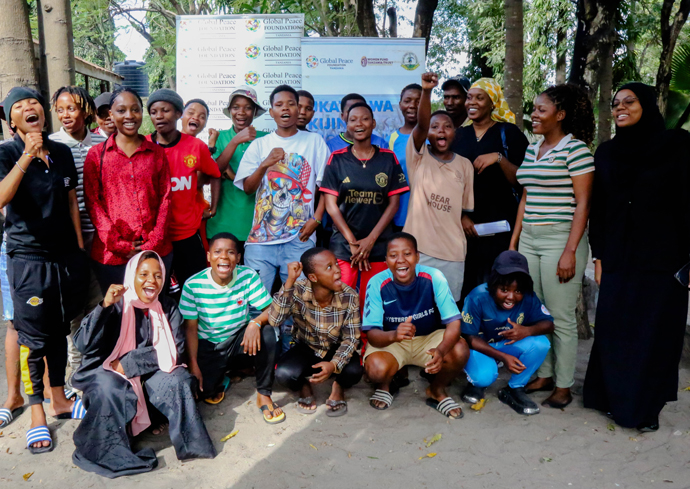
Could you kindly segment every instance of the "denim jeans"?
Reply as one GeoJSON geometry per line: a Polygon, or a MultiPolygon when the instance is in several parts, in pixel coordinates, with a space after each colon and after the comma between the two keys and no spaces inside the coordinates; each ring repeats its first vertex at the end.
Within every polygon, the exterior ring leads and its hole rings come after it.
{"type": "Polygon", "coordinates": [[[7,275],[7,263],[6,244],[6,240],[3,240],[0,252],[0,287],[2,295],[3,309],[3,319],[7,321],[14,319],[14,311],[9,282],[7,275]]]}
{"type": "MultiPolygon", "coordinates": [[[[489,344],[495,349],[518,358],[526,368],[519,374],[513,373],[508,384],[512,388],[524,387],[543,362],[550,348],[550,342],[544,334],[539,336],[529,336],[509,345],[505,344],[506,340],[489,344]]],[[[466,365],[465,370],[468,379],[474,386],[482,388],[487,387],[493,383],[498,377],[498,368],[496,360],[475,350],[470,350],[470,356],[466,365]]]]}
{"type": "MultiPolygon", "coordinates": [[[[277,244],[245,244],[245,265],[257,271],[266,290],[270,295],[276,274],[280,274],[281,283],[286,282],[288,275],[288,263],[299,261],[303,253],[315,246],[311,239],[303,242],[297,237],[291,241],[277,244]]],[[[291,333],[292,319],[288,318],[281,326],[280,332],[276,331],[280,339],[280,345],[279,354],[288,350],[292,339],[291,333]]]]}

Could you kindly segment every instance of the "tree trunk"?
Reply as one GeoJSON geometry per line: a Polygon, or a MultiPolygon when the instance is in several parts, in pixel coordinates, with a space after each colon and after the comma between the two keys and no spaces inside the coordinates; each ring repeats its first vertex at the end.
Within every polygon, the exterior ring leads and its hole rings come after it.
{"type": "Polygon", "coordinates": [[[557,33],[556,56],[555,79],[557,84],[564,84],[566,81],[566,52],[567,32],[563,29],[558,29],[557,33]]]}
{"type": "Polygon", "coordinates": [[[505,60],[504,88],[506,99],[511,110],[515,113],[516,119],[516,123],[521,130],[523,127],[523,68],[524,64],[523,35],[523,4],[522,0],[505,0],[504,6],[505,12],[506,41],[505,60]]]}
{"type": "Polygon", "coordinates": [[[690,0],[681,0],[678,9],[671,22],[671,13],[676,0],[664,0],[661,11],[661,29],[662,49],[659,66],[656,79],[656,87],[658,99],[658,105],[662,114],[665,114],[669,89],[672,76],[671,67],[671,63],[676,43],[681,30],[687,20],[690,9],[690,0]]]}
{"type": "MultiPolygon", "coordinates": [[[[34,49],[29,20],[28,3],[23,0],[0,0],[0,9],[3,13],[0,17],[0,68],[0,99],[4,99],[10,89],[16,86],[29,86],[35,89],[39,88],[35,62],[34,49]]],[[[3,120],[3,136],[9,140],[9,132],[3,120]]]]}
{"type": "Polygon", "coordinates": [[[361,35],[365,37],[378,37],[378,33],[376,25],[376,21],[373,4],[373,0],[357,0],[356,5],[356,18],[358,27],[361,35]]]}
{"type": "Polygon", "coordinates": [[[394,38],[398,37],[397,34],[397,12],[395,7],[390,7],[387,9],[387,13],[389,20],[389,33],[390,37],[394,38]]]}
{"type": "MultiPolygon", "coordinates": [[[[613,85],[613,40],[611,39],[602,55],[602,59],[599,71],[599,96],[598,117],[597,144],[607,141],[611,138],[611,129],[612,117],[610,104],[611,104],[613,85]]],[[[615,29],[611,28],[611,35],[615,35],[615,29]]]]}
{"type": "Polygon", "coordinates": [[[433,16],[438,4],[438,0],[418,0],[414,20],[413,37],[422,37],[426,39],[425,48],[425,53],[428,49],[433,21],[433,16]]]}
{"type": "Polygon", "coordinates": [[[597,92],[602,55],[608,52],[608,44],[611,37],[611,29],[615,29],[615,16],[622,0],[577,0],[577,27],[569,82],[579,85],[588,90],[591,99],[594,100],[597,92]]]}
{"type": "MultiPolygon", "coordinates": [[[[41,20],[45,41],[41,46],[41,55],[45,54],[46,66],[47,66],[48,90],[51,95],[61,87],[75,84],[75,68],[71,9],[70,0],[37,0],[37,9],[41,9],[41,20]]],[[[53,127],[59,127],[59,122],[56,113],[52,115],[53,127]]]]}

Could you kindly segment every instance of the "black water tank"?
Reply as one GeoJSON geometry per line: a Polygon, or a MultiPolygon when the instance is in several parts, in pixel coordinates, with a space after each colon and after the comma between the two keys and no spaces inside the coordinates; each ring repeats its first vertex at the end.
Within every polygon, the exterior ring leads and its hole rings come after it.
{"type": "Polygon", "coordinates": [[[149,95],[148,75],[145,70],[145,63],[132,60],[125,60],[127,61],[115,63],[113,68],[116,73],[124,77],[125,79],[121,85],[127,87],[133,88],[143,98],[148,97],[149,95]]]}

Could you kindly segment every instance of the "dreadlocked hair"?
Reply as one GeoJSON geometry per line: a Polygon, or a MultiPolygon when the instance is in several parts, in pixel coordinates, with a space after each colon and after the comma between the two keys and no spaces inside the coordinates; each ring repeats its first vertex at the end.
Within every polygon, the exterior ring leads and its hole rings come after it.
{"type": "Polygon", "coordinates": [[[53,95],[51,99],[51,107],[55,112],[58,99],[62,94],[66,93],[70,94],[75,102],[85,114],[85,124],[88,126],[95,121],[96,111],[94,100],[84,88],[76,86],[65,86],[58,89],[53,95]]]}
{"type": "Polygon", "coordinates": [[[580,87],[576,85],[568,83],[549,87],[543,92],[554,104],[557,110],[562,110],[566,113],[565,117],[561,122],[561,127],[566,134],[573,134],[574,137],[590,145],[594,139],[595,124],[592,105],[587,92],[580,87]]]}

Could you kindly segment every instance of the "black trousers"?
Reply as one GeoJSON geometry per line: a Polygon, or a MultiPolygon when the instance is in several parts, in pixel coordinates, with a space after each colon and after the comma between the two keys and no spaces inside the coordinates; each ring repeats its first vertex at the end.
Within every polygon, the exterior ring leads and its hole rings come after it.
{"type": "MultiPolygon", "coordinates": [[[[85,384],[74,384],[84,391],[83,399],[87,412],[74,433],[75,450],[72,457],[74,464],[87,471],[111,478],[151,471],[157,466],[157,459],[153,448],[144,448],[135,454],[132,450],[127,426],[136,414],[137,397],[128,381],[115,373],[98,368],[89,377],[89,382],[85,384]]],[[[197,408],[194,395],[195,380],[186,369],[179,367],[168,373],[159,371],[142,378],[144,390],[150,404],[169,420],[169,434],[179,460],[198,458],[212,458],[216,456],[216,451],[197,408]]]]}
{"type": "Polygon", "coordinates": [[[20,366],[25,389],[31,405],[39,404],[43,401],[45,364],[43,358],[47,360],[49,376],[52,388],[63,386],[67,359],[67,344],[66,337],[70,332],[70,322],[83,307],[85,302],[88,272],[88,260],[83,252],[76,252],[53,262],[40,255],[15,255],[8,258],[8,277],[14,308],[14,326],[18,333],[18,342],[20,346],[20,366]]]}
{"type": "MultiPolygon", "coordinates": [[[[332,359],[337,349],[330,350],[324,358],[318,357],[309,346],[303,343],[296,343],[294,347],[285,352],[279,360],[275,374],[277,382],[293,391],[299,391],[308,380],[306,378],[321,371],[311,367],[315,364],[332,359]]],[[[340,373],[333,376],[335,381],[343,388],[348,388],[357,384],[362,379],[363,369],[358,352],[354,352],[349,362],[340,373]]]]}
{"type": "Polygon", "coordinates": [[[467,254],[465,262],[465,270],[463,286],[461,294],[461,302],[476,287],[486,282],[490,275],[493,264],[497,256],[502,252],[508,250],[512,233],[508,232],[497,234],[493,236],[486,236],[467,239],[467,254]]]}
{"type": "Polygon", "coordinates": [[[203,270],[207,267],[206,253],[199,231],[188,238],[172,242],[173,248],[172,270],[174,273],[178,283],[181,288],[189,277],[203,270]]]}
{"type": "Polygon", "coordinates": [[[215,397],[221,390],[225,374],[233,363],[249,364],[253,361],[256,371],[257,390],[260,394],[268,396],[272,395],[272,388],[275,376],[275,364],[277,340],[274,328],[265,325],[261,331],[261,338],[260,349],[255,356],[251,357],[243,352],[242,342],[247,328],[246,325],[234,336],[220,343],[214,343],[199,337],[198,344],[197,361],[203,377],[203,392],[201,393],[204,398],[215,397]]]}
{"type": "MultiPolygon", "coordinates": [[[[103,295],[105,296],[111,284],[123,284],[126,270],[126,264],[118,265],[105,265],[92,260],[91,264],[95,273],[103,295]]],[[[170,283],[170,272],[172,268],[173,257],[173,253],[169,253],[168,255],[161,257],[162,260],[166,268],[166,275],[163,293],[168,296],[168,292],[170,283]]]]}

